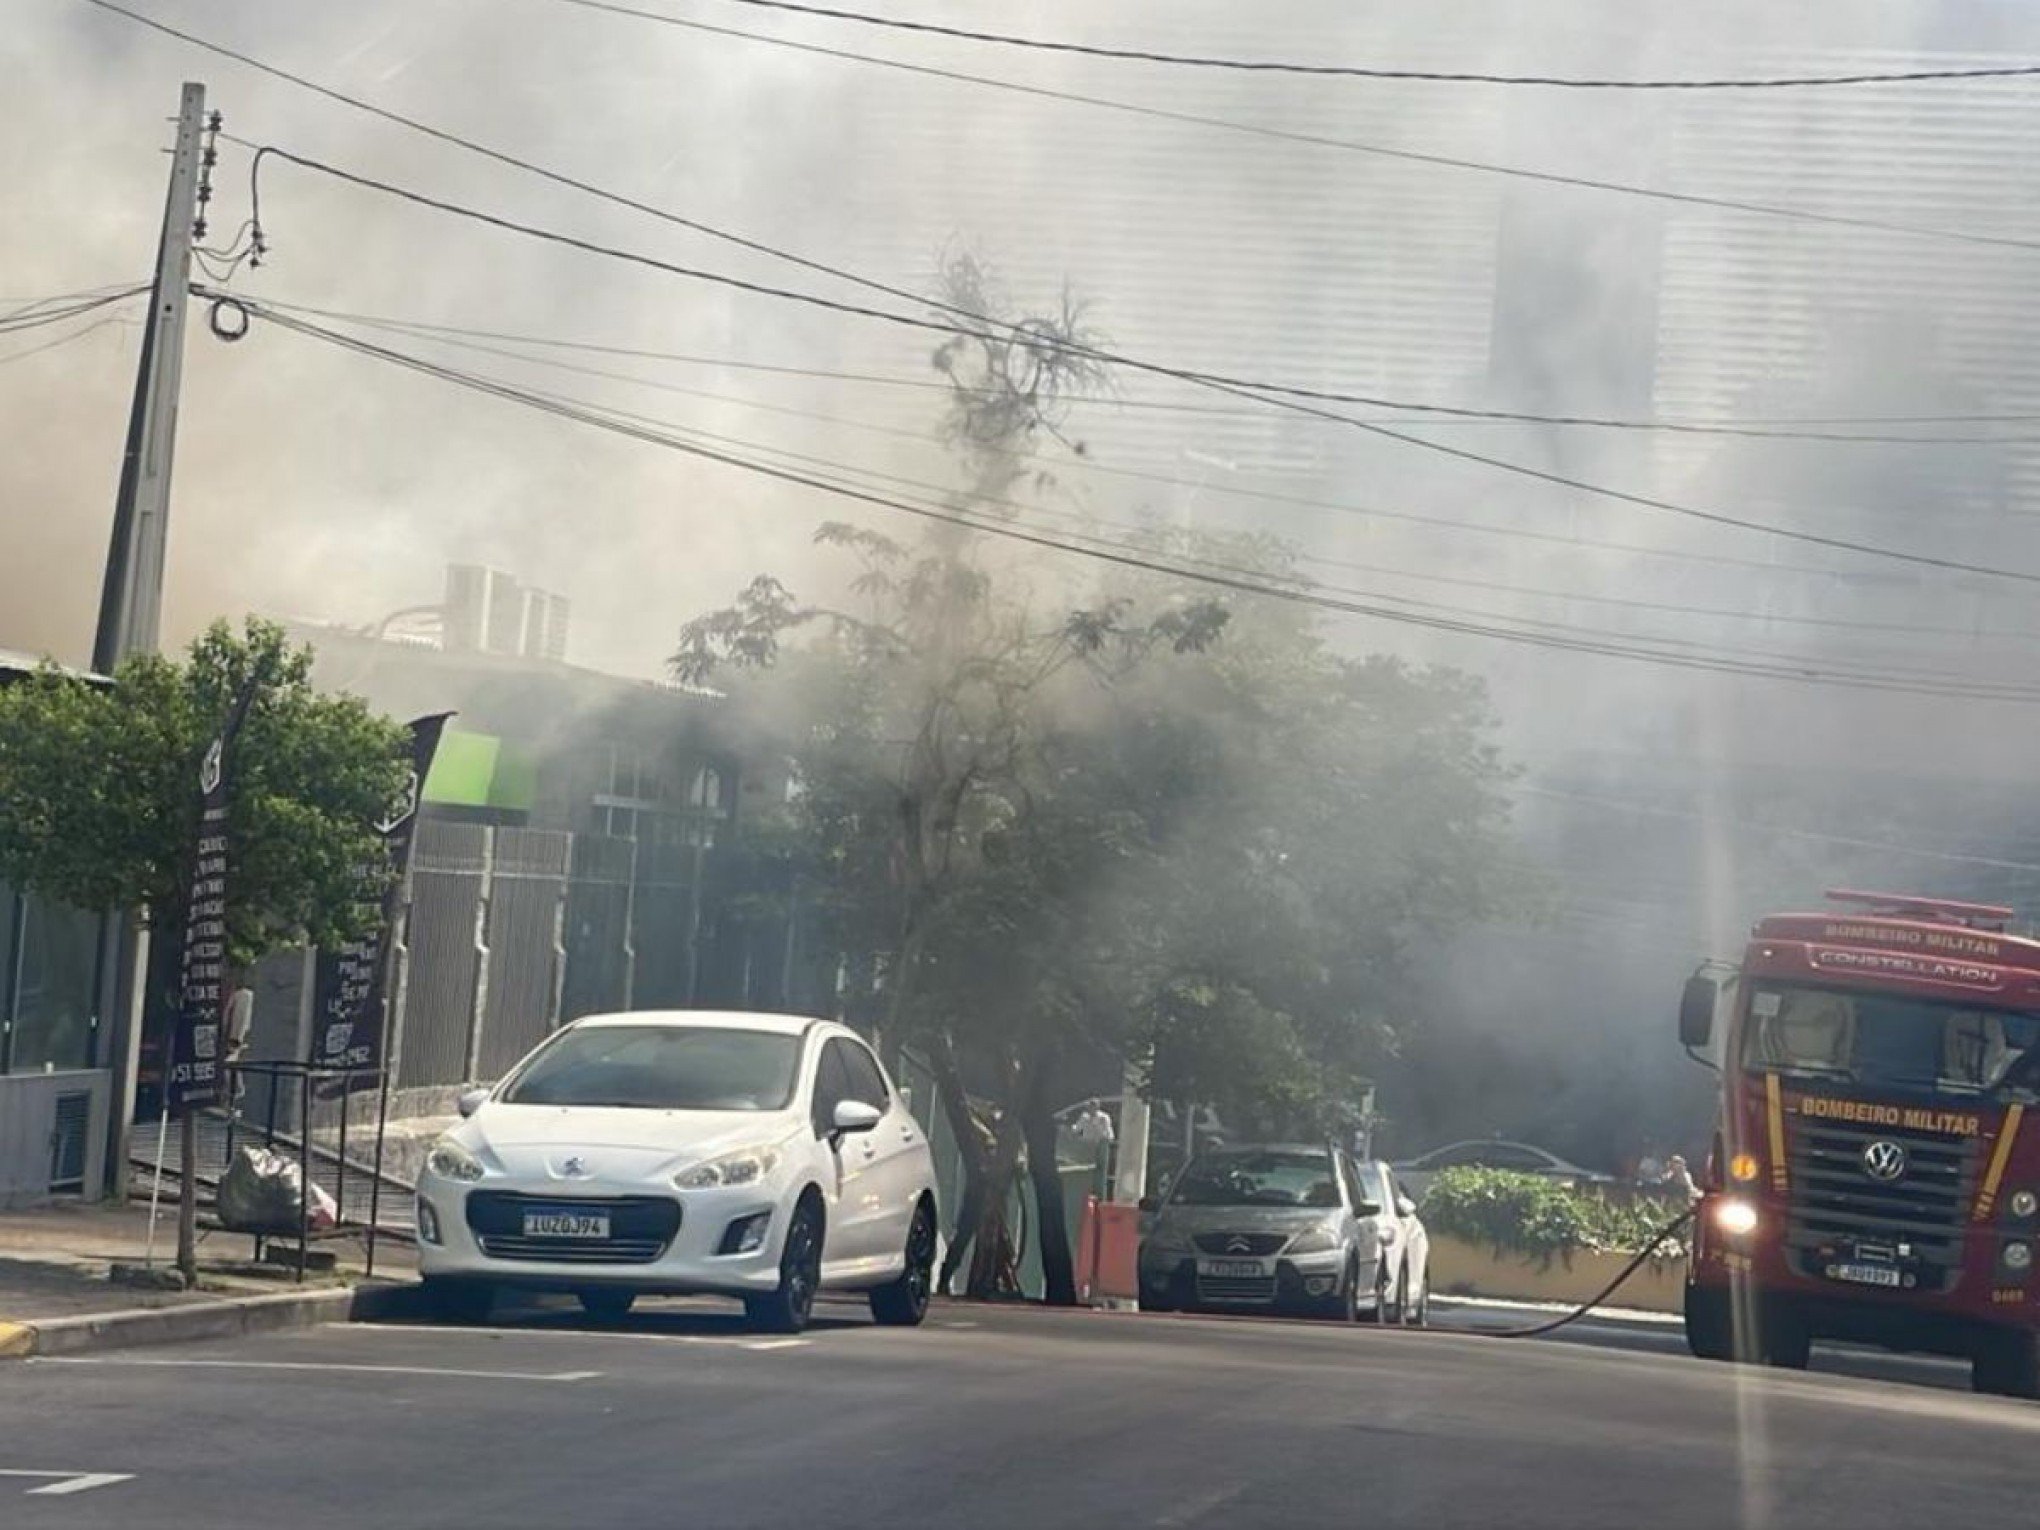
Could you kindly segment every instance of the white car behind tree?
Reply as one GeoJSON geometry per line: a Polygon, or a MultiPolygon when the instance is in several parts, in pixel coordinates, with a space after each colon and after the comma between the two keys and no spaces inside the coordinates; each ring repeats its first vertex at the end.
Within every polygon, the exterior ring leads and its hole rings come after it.
{"type": "Polygon", "coordinates": [[[597,1319],[620,1320],[639,1294],[716,1294],[742,1299],[753,1326],[780,1333],[803,1330],[822,1289],[862,1291],[880,1323],[917,1325],[928,1310],[938,1235],[935,1176],[926,1138],[869,1047],[851,1030],[834,1022],[773,1015],[684,1011],[603,1015],[580,1019],[545,1040],[490,1089],[462,1097],[464,1120],[434,1145],[418,1185],[419,1266],[427,1291],[443,1315],[479,1320],[502,1288],[572,1292],[597,1319]]]}

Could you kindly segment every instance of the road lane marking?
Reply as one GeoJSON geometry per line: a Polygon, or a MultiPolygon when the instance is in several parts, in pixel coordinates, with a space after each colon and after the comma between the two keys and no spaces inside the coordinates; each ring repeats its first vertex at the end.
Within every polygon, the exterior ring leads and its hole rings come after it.
{"type": "Polygon", "coordinates": [[[44,1365],[186,1368],[275,1371],[344,1372],[478,1379],[570,1383],[597,1379],[605,1373],[588,1370],[545,1373],[337,1362],[119,1358],[115,1357],[52,1357],[37,1357],[28,1363],[44,1365]]]}
{"type": "Polygon", "coordinates": [[[65,1496],[96,1488],[133,1480],[133,1474],[117,1473],[84,1473],[15,1469],[0,1469],[0,1477],[51,1479],[46,1485],[25,1490],[25,1496],[65,1496]]]}
{"type": "Polygon", "coordinates": [[[541,1337],[616,1340],[767,1351],[811,1347],[815,1341],[808,1338],[759,1339],[738,1335],[697,1335],[628,1330],[599,1330],[557,1326],[507,1327],[400,1324],[391,1325],[338,1323],[321,1325],[322,1331],[403,1336],[423,1333],[497,1338],[541,1337]]]}

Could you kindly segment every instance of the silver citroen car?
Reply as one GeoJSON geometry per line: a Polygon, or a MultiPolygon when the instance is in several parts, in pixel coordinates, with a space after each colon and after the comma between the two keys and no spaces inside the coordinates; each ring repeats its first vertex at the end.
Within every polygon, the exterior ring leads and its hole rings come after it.
{"type": "Polygon", "coordinates": [[[1358,1164],[1336,1145],[1268,1144],[1216,1147],[1192,1159],[1160,1202],[1143,1203],[1150,1214],[1139,1257],[1141,1307],[1150,1311],[1259,1311],[1355,1321],[1364,1313],[1380,1324],[1422,1322],[1428,1303],[1427,1241],[1415,1210],[1379,1163],[1358,1164]]]}

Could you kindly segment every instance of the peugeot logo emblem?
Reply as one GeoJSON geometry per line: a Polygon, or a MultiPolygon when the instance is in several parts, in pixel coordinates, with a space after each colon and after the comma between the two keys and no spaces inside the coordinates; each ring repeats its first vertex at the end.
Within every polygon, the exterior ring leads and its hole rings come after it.
{"type": "Polygon", "coordinates": [[[1252,1241],[1243,1235],[1234,1235],[1227,1244],[1227,1252],[1232,1253],[1249,1253],[1252,1249],[1252,1241]]]}
{"type": "Polygon", "coordinates": [[[1862,1163],[1864,1171],[1869,1177],[1882,1181],[1896,1181],[1905,1175],[1908,1160],[1906,1150],[1901,1143],[1888,1139],[1879,1139],[1868,1144],[1862,1151],[1862,1163]]]}

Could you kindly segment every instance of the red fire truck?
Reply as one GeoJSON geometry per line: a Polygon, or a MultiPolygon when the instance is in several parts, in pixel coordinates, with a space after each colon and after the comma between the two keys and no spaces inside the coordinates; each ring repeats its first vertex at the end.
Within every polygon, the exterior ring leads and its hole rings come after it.
{"type": "Polygon", "coordinates": [[[1970,1358],[1977,1391],[2040,1396],[2040,1120],[2026,1121],[2040,1103],[2040,939],[2008,934],[2009,908],[1840,891],[1827,894],[1836,912],[1772,915],[1756,925],[1739,969],[1725,980],[1704,972],[1688,981],[1679,1017],[1681,1043],[1721,1072],[1720,1111],[1698,1211],[1684,1313],[1693,1354],[1803,1368],[1813,1338],[1838,1338],[1970,1358]]]}

